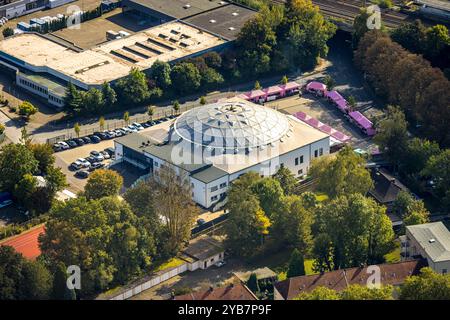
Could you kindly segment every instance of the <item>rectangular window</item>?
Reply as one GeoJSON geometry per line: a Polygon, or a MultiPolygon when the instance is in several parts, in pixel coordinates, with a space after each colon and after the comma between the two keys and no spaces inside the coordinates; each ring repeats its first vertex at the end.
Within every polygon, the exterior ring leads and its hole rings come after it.
{"type": "Polygon", "coordinates": [[[211,197],[211,201],[216,201],[218,198],[217,194],[216,196],[211,197]]]}
{"type": "Polygon", "coordinates": [[[303,175],[303,169],[299,169],[301,170],[298,170],[298,175],[303,175]]]}
{"type": "Polygon", "coordinates": [[[318,157],[318,150],[315,150],[314,153],[314,157],[318,157]]]}
{"type": "Polygon", "coordinates": [[[211,192],[214,192],[218,190],[218,186],[215,186],[211,187],[211,192]]]}
{"type": "Polygon", "coordinates": [[[319,155],[322,156],[323,154],[323,148],[320,148],[319,151],[319,155]]]}
{"type": "Polygon", "coordinates": [[[225,182],[223,183],[221,183],[220,186],[221,189],[226,187],[227,185],[227,183],[225,182]]]}
{"type": "Polygon", "coordinates": [[[304,156],[302,156],[304,155],[300,156],[300,162],[301,164],[304,163],[304,156]]]}
{"type": "Polygon", "coordinates": [[[295,165],[296,167],[299,163],[299,158],[297,158],[299,157],[295,158],[295,165]]]}

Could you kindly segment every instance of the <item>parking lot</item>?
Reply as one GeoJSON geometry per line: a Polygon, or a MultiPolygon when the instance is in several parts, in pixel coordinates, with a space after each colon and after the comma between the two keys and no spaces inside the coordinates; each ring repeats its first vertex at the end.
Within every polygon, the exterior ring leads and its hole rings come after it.
{"type": "MultiPolygon", "coordinates": [[[[102,140],[101,142],[93,144],[87,144],[71,149],[55,153],[55,162],[56,166],[60,167],[67,178],[67,181],[70,186],[67,188],[71,191],[76,193],[84,190],[84,187],[88,179],[82,179],[75,177],[75,172],[69,169],[70,164],[79,158],[84,158],[88,157],[91,151],[102,151],[107,148],[114,147],[114,140],[112,139],[110,140],[102,140]]],[[[110,159],[102,162],[106,165],[113,160],[110,159]]]]}

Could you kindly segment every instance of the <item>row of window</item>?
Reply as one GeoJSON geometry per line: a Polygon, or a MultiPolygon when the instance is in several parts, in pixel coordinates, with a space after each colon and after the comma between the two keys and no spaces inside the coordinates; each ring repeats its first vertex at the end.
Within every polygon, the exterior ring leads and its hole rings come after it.
{"type": "Polygon", "coordinates": [[[48,90],[41,87],[29,81],[23,79],[19,79],[19,81],[21,84],[31,88],[36,91],[38,91],[46,95],[48,95],[48,90]]]}
{"type": "Polygon", "coordinates": [[[226,192],[224,192],[219,195],[212,196],[211,198],[210,198],[212,202],[215,201],[219,200],[218,199],[226,196],[226,192]]]}
{"type": "Polygon", "coordinates": [[[49,100],[50,100],[60,105],[64,104],[63,103],[63,100],[55,97],[51,95],[49,95],[49,100]]]}
{"type": "Polygon", "coordinates": [[[322,156],[323,154],[323,148],[321,148],[319,149],[314,151],[314,157],[322,156]]]}
{"type": "Polygon", "coordinates": [[[213,192],[217,191],[218,189],[222,189],[226,187],[227,185],[227,183],[225,182],[223,183],[222,183],[218,186],[214,186],[210,188],[210,191],[213,192]]]}
{"type": "Polygon", "coordinates": [[[302,156],[295,158],[295,164],[296,166],[300,164],[299,163],[301,164],[304,163],[304,157],[302,154],[302,156]]]}

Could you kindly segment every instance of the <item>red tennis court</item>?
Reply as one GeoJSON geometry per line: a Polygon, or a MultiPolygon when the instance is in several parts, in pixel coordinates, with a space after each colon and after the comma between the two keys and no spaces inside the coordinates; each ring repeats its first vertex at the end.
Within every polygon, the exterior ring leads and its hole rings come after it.
{"type": "Polygon", "coordinates": [[[0,241],[0,245],[5,245],[13,247],[16,251],[22,254],[25,258],[34,260],[41,254],[38,243],[38,239],[39,235],[45,232],[44,225],[40,225],[24,232],[20,234],[6,239],[2,241],[0,241]]]}

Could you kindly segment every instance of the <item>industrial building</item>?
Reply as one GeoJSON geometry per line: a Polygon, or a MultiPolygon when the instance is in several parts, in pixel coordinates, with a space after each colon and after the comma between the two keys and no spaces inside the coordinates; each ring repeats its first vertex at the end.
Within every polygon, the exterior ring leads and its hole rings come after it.
{"type": "Polygon", "coordinates": [[[293,117],[239,98],[231,98],[187,111],[174,120],[164,122],[137,133],[115,139],[115,151],[116,159],[127,162],[152,174],[164,166],[172,166],[180,176],[188,177],[192,190],[193,201],[206,208],[212,208],[226,199],[226,192],[231,182],[246,172],[254,171],[264,176],[273,175],[283,164],[297,177],[305,176],[313,159],[330,153],[330,136],[293,117]]]}
{"type": "Polygon", "coordinates": [[[123,14],[138,14],[142,17],[157,20],[157,26],[123,37],[112,37],[108,34],[109,41],[85,50],[70,42],[51,34],[45,35],[27,32],[10,37],[0,42],[0,68],[4,71],[12,73],[16,80],[17,85],[45,99],[53,106],[62,107],[64,103],[65,88],[69,82],[83,90],[100,87],[104,82],[112,83],[126,76],[132,68],[137,68],[145,72],[157,60],[173,63],[183,59],[203,54],[209,51],[220,51],[232,44],[245,22],[256,14],[252,9],[222,1],[206,1],[202,0],[192,1],[173,0],[169,1],[155,0],[127,0],[123,2],[123,14]]]}
{"type": "Polygon", "coordinates": [[[0,18],[5,17],[9,19],[15,18],[21,16],[35,12],[41,10],[45,8],[54,8],[71,2],[76,0],[0,0],[0,18]]]}

